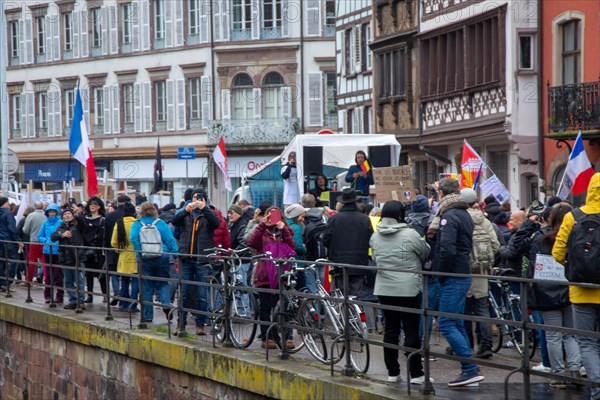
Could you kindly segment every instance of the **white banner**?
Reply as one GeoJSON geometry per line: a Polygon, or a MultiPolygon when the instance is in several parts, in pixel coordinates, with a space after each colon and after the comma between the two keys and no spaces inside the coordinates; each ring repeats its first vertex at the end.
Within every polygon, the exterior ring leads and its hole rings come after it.
{"type": "Polygon", "coordinates": [[[484,195],[484,198],[490,195],[494,195],[499,204],[503,204],[505,202],[510,200],[510,193],[502,183],[495,174],[480,185],[480,187],[484,195]]]}
{"type": "Polygon", "coordinates": [[[567,281],[564,274],[564,268],[561,264],[556,261],[552,255],[537,254],[536,257],[535,264],[534,279],[539,280],[546,280],[567,281]]]}

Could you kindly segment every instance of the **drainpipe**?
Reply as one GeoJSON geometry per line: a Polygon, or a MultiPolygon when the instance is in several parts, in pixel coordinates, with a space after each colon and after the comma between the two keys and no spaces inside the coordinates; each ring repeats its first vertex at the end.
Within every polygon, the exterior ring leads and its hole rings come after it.
{"type": "MultiPolygon", "coordinates": [[[[216,100],[215,102],[216,95],[216,91],[215,82],[217,78],[215,64],[215,60],[214,49],[215,45],[214,40],[214,30],[213,1],[210,2],[210,15],[211,20],[209,25],[210,27],[210,37],[211,59],[211,71],[213,75],[213,80],[211,84],[212,88],[212,120],[214,121],[216,118],[216,100]]],[[[219,11],[222,12],[222,10],[219,11]]]]}
{"type": "MultiPolygon", "coordinates": [[[[543,78],[542,74],[543,70],[543,52],[542,47],[544,42],[543,31],[543,0],[538,0],[538,16],[537,20],[538,26],[538,41],[537,39],[538,46],[537,50],[538,56],[538,69],[537,80],[538,92],[542,97],[543,93],[543,78]]],[[[544,182],[543,189],[546,185],[544,166],[544,126],[543,109],[538,112],[539,119],[538,124],[539,124],[538,129],[539,134],[538,137],[538,164],[539,166],[538,171],[540,183],[544,182]]],[[[543,105],[543,100],[541,97],[538,101],[538,105],[543,105]]],[[[544,189],[544,198],[546,197],[546,193],[544,189]]],[[[539,198],[539,191],[538,196],[539,198]]]]}
{"type": "Polygon", "coordinates": [[[300,72],[301,80],[299,86],[301,90],[301,112],[302,116],[301,123],[301,129],[303,135],[305,132],[305,93],[307,98],[310,88],[308,90],[304,90],[304,26],[304,0],[299,0],[300,6],[300,72]]]}

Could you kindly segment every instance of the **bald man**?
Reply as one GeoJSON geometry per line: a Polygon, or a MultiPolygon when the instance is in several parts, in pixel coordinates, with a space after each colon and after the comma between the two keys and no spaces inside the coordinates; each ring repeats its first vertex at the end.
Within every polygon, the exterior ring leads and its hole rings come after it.
{"type": "Polygon", "coordinates": [[[518,211],[511,212],[510,217],[508,224],[509,227],[513,233],[513,234],[519,230],[525,221],[527,217],[525,212],[521,210],[516,210],[518,211]]]}

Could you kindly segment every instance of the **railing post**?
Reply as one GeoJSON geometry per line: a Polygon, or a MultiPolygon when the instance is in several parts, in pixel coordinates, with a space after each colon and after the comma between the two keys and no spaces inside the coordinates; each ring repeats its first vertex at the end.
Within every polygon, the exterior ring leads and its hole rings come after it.
{"type": "Polygon", "coordinates": [[[106,276],[106,287],[107,297],[106,299],[107,303],[105,319],[106,321],[110,321],[114,319],[112,314],[111,297],[110,293],[111,291],[111,277],[108,266],[108,258],[109,251],[103,248],[102,252],[104,253],[104,272],[106,276]]]}
{"type": "Polygon", "coordinates": [[[224,288],[223,293],[224,291],[225,298],[222,300],[226,302],[225,303],[223,323],[224,323],[224,339],[223,344],[227,347],[233,347],[233,343],[230,337],[229,323],[230,319],[231,307],[232,295],[233,297],[233,291],[229,284],[230,274],[230,267],[234,264],[230,264],[231,258],[225,258],[224,266],[223,264],[225,281],[223,282],[224,288]]]}
{"type": "MultiPolygon", "coordinates": [[[[153,304],[148,305],[144,304],[143,291],[143,282],[142,278],[143,264],[143,258],[140,252],[135,251],[136,258],[139,257],[139,264],[137,278],[139,281],[139,288],[138,297],[140,300],[140,314],[138,328],[141,329],[147,329],[147,324],[144,320],[144,307],[153,307],[153,304]]],[[[151,300],[152,304],[154,302],[153,297],[151,300]]],[[[135,302],[134,305],[129,309],[133,309],[135,302]]]]}
{"type": "Polygon", "coordinates": [[[10,286],[10,261],[9,263],[10,258],[8,255],[8,245],[6,241],[4,243],[5,274],[6,284],[6,293],[5,297],[8,298],[12,298],[10,286]]]}
{"type": "MultiPolygon", "coordinates": [[[[285,315],[287,304],[286,298],[283,294],[283,283],[281,279],[282,275],[282,269],[283,265],[281,261],[277,261],[276,265],[277,271],[277,276],[279,296],[279,305],[280,303],[278,319],[279,324],[281,351],[280,355],[280,359],[286,360],[289,359],[289,353],[287,349],[287,328],[285,328],[285,315]]],[[[268,340],[267,342],[267,349],[268,347],[268,340]]]]}
{"type": "Polygon", "coordinates": [[[25,301],[26,303],[30,303],[34,301],[33,300],[31,296],[31,289],[32,281],[33,277],[30,276],[29,259],[29,255],[30,243],[28,242],[24,244],[23,252],[24,251],[25,266],[27,285],[26,284],[27,292],[27,297],[25,301]]]}
{"type": "Polygon", "coordinates": [[[520,307],[523,338],[523,365],[522,363],[523,371],[523,398],[527,399],[531,398],[530,393],[530,384],[529,359],[529,348],[530,344],[527,325],[525,321],[528,321],[528,306],[527,289],[528,283],[521,281],[520,284],[520,307]]]}
{"type": "Polygon", "coordinates": [[[75,312],[78,314],[83,313],[83,311],[81,307],[79,294],[81,290],[80,286],[80,282],[81,282],[79,274],[80,274],[79,267],[80,260],[79,253],[80,248],[78,247],[74,247],[75,253],[75,279],[74,286],[75,284],[76,303],[76,307],[75,312]]]}
{"type": "MultiPolygon", "coordinates": [[[[429,381],[430,374],[429,345],[430,341],[429,322],[429,298],[429,288],[428,284],[430,275],[422,275],[423,289],[422,295],[423,297],[423,342],[421,346],[424,350],[423,354],[424,360],[423,364],[424,368],[425,380],[421,393],[425,395],[435,395],[435,390],[430,380],[429,381]]],[[[409,366],[407,362],[407,370],[409,370],[409,366]]],[[[409,391],[410,389],[410,383],[409,386],[409,391]]]]}
{"type": "Polygon", "coordinates": [[[348,269],[347,267],[343,267],[343,299],[342,308],[344,327],[344,338],[346,349],[345,355],[345,359],[346,363],[343,369],[343,376],[350,376],[354,375],[354,370],[351,363],[351,344],[350,339],[349,316],[348,291],[349,282],[348,269]]]}
{"type": "Polygon", "coordinates": [[[52,308],[56,308],[56,305],[57,306],[55,302],[54,295],[55,287],[54,289],[53,258],[54,258],[52,253],[54,244],[50,243],[49,246],[50,251],[49,252],[49,262],[48,271],[50,283],[50,297],[51,301],[49,307],[52,308]]]}

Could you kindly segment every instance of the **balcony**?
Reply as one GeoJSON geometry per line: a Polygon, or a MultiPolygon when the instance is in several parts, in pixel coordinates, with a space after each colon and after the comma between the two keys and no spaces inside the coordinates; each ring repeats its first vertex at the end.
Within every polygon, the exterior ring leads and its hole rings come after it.
{"type": "Polygon", "coordinates": [[[557,132],[600,129],[600,81],[552,87],[548,88],[548,127],[549,131],[557,132]]]}
{"type": "Polygon", "coordinates": [[[222,136],[227,144],[240,145],[264,145],[287,144],[296,136],[300,128],[298,119],[282,118],[280,119],[253,119],[212,121],[208,130],[208,140],[209,144],[214,145],[218,143],[222,136]]]}

